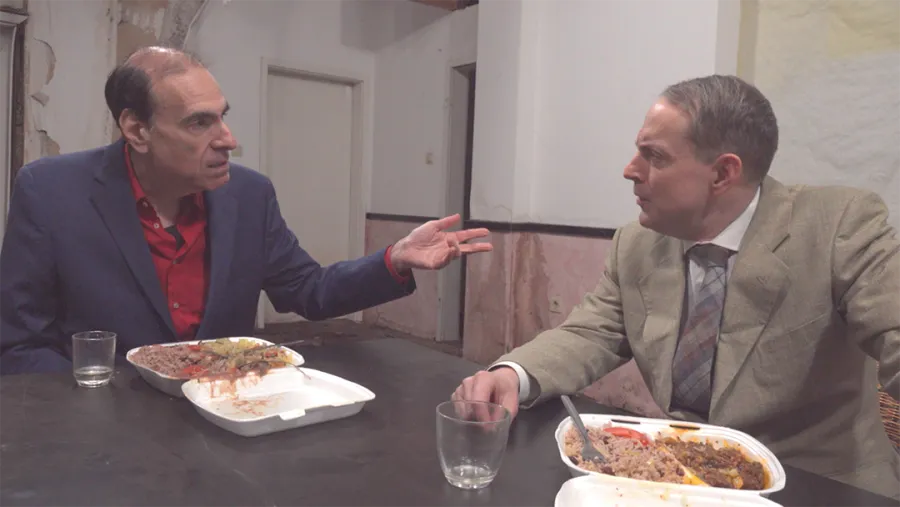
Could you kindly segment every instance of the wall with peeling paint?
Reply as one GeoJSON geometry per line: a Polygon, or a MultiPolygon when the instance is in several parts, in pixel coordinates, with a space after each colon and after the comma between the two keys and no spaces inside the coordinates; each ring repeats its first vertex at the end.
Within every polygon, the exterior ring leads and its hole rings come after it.
{"type": "Polygon", "coordinates": [[[30,18],[26,26],[25,51],[26,82],[25,125],[25,163],[42,156],[86,149],[102,145],[118,137],[118,132],[106,109],[103,88],[107,74],[133,50],[144,45],[161,43],[178,47],[183,42],[190,22],[205,0],[30,0],[28,7],[30,18]]]}
{"type": "Polygon", "coordinates": [[[26,101],[25,106],[25,163],[43,156],[84,149],[105,144],[111,138],[112,122],[105,106],[103,88],[106,76],[113,66],[115,57],[115,26],[118,15],[118,0],[29,0],[28,5],[29,17],[25,32],[26,101]]]}
{"type": "Polygon", "coordinates": [[[26,0],[0,0],[0,8],[8,8],[12,10],[24,11],[26,7],[26,0]]]}

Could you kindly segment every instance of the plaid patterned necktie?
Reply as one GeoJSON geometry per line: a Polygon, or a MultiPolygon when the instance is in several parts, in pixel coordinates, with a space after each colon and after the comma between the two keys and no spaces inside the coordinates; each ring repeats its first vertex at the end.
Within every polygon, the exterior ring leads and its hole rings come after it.
{"type": "Polygon", "coordinates": [[[725,248],[710,244],[703,244],[692,247],[688,252],[705,272],[701,287],[693,293],[689,309],[673,360],[673,388],[672,403],[673,407],[687,409],[704,416],[708,414],[711,397],[712,375],[717,338],[721,321],[725,295],[727,262],[732,252],[725,248]]]}

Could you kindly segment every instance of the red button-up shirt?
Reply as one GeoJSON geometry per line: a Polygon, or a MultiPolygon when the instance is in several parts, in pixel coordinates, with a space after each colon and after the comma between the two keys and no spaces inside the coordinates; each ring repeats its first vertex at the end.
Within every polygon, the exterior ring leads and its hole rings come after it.
{"type": "Polygon", "coordinates": [[[156,272],[172,318],[178,340],[194,340],[203,316],[209,280],[206,252],[207,246],[207,216],[203,194],[199,193],[184,197],[175,223],[169,228],[164,228],[157,213],[148,200],[134,173],[127,147],[125,158],[144,236],[149,246],[156,272]]]}
{"type": "MultiPolygon", "coordinates": [[[[207,215],[203,194],[199,193],[184,197],[174,225],[167,229],[163,227],[157,213],[148,200],[136,177],[131,161],[129,152],[126,145],[125,158],[143,232],[150,249],[153,261],[175,328],[178,340],[194,340],[203,316],[209,283],[209,272],[206,252],[207,248],[207,215]]],[[[404,284],[409,281],[409,274],[397,272],[390,261],[392,245],[386,249],[384,261],[393,278],[399,283],[404,284]]]]}

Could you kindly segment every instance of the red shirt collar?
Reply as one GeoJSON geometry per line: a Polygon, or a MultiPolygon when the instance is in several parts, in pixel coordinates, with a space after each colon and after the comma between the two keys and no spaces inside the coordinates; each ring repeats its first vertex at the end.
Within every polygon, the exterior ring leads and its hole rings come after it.
{"type": "MultiPolygon", "coordinates": [[[[137,179],[131,160],[130,152],[126,142],[124,146],[125,165],[126,165],[132,190],[136,201],[139,206],[147,199],[146,195],[137,179]]],[[[202,191],[185,197],[193,203],[197,210],[203,211],[205,207],[204,199],[202,191]]]]}

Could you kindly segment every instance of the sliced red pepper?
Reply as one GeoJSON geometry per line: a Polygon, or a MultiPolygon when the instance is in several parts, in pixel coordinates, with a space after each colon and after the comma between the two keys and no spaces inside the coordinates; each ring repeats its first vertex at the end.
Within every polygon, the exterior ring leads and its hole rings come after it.
{"type": "Polygon", "coordinates": [[[641,442],[645,446],[650,446],[650,439],[644,434],[631,428],[619,427],[609,427],[604,429],[604,431],[616,436],[635,439],[641,442]]]}
{"type": "Polygon", "coordinates": [[[192,365],[182,369],[182,374],[188,376],[193,376],[205,373],[206,369],[198,365],[192,365]]]}
{"type": "Polygon", "coordinates": [[[189,350],[194,351],[201,351],[202,349],[200,345],[198,344],[191,344],[193,345],[188,345],[189,350]]]}

